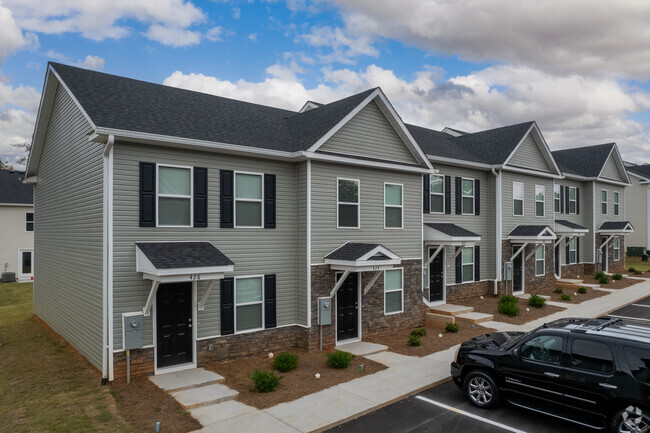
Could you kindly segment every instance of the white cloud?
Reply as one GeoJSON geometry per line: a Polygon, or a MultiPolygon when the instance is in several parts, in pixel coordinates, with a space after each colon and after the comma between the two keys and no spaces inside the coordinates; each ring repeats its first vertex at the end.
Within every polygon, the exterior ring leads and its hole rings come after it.
{"type": "Polygon", "coordinates": [[[353,37],[348,35],[340,28],[335,28],[327,26],[317,26],[311,28],[310,33],[300,35],[295,39],[304,41],[310,45],[317,48],[326,48],[331,50],[331,52],[318,54],[319,61],[323,63],[330,63],[337,62],[351,64],[355,62],[357,57],[362,56],[366,56],[379,57],[379,51],[372,45],[373,39],[367,36],[363,36],[353,37]]]}
{"type": "Polygon", "coordinates": [[[224,40],[223,39],[224,30],[222,26],[218,26],[211,28],[206,34],[206,38],[210,41],[215,42],[224,40]]]}
{"type": "Polygon", "coordinates": [[[4,6],[0,0],[0,64],[9,56],[20,50],[34,48],[38,47],[38,39],[36,35],[32,33],[23,34],[15,20],[12,11],[8,8],[4,6]]]}
{"type": "Polygon", "coordinates": [[[178,47],[199,44],[201,36],[199,32],[175,27],[168,27],[158,24],[150,25],[150,28],[143,34],[149,39],[157,41],[164,45],[178,47]]]}
{"type": "Polygon", "coordinates": [[[66,61],[68,60],[67,56],[62,53],[61,53],[51,49],[46,52],[45,56],[51,59],[53,59],[59,61],[66,61]]]}
{"type": "Polygon", "coordinates": [[[22,168],[14,163],[22,157],[25,156],[23,151],[10,146],[11,143],[16,143],[29,142],[33,132],[36,114],[40,98],[39,94],[34,88],[22,86],[14,87],[9,84],[0,81],[0,159],[15,164],[16,168],[22,168]]]}
{"type": "Polygon", "coordinates": [[[252,33],[248,35],[248,39],[252,41],[256,41],[257,39],[257,33],[252,33]]]}
{"type": "Polygon", "coordinates": [[[76,63],[76,65],[85,68],[95,70],[102,70],[105,64],[105,60],[100,57],[92,55],[88,55],[84,60],[76,63]]]}
{"type": "Polygon", "coordinates": [[[237,20],[241,17],[241,9],[236,7],[232,9],[233,13],[233,17],[236,21],[237,20]]]}

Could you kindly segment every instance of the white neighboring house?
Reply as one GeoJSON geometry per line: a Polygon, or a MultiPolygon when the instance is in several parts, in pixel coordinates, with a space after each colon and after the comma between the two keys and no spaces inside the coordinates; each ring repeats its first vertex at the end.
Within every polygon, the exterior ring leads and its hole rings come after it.
{"type": "Polygon", "coordinates": [[[23,282],[31,281],[33,277],[34,249],[34,218],[33,195],[33,185],[23,183],[24,172],[9,170],[0,170],[0,272],[14,272],[17,280],[23,282]]]}

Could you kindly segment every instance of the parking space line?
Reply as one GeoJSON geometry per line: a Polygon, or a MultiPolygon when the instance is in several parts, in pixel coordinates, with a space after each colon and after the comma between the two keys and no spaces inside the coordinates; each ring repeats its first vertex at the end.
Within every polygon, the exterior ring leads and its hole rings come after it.
{"type": "Polygon", "coordinates": [[[637,321],[641,321],[650,322],[650,319],[638,318],[639,317],[624,316],[609,314],[606,316],[616,318],[627,319],[637,321]]]}
{"type": "Polygon", "coordinates": [[[636,306],[650,308],[650,305],[640,304],[631,304],[632,306],[636,306]]]}
{"type": "Polygon", "coordinates": [[[509,426],[465,411],[459,409],[445,404],[440,402],[435,401],[419,395],[416,398],[436,406],[443,408],[474,419],[481,421],[488,424],[493,425],[502,429],[516,433],[528,433],[526,432],[509,426]]]}

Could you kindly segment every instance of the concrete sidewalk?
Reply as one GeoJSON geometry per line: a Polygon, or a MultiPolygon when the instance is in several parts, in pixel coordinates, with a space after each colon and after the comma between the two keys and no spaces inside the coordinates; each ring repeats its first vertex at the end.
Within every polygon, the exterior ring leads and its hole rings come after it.
{"type": "MultiPolygon", "coordinates": [[[[189,412],[204,426],[199,432],[207,433],[226,432],[305,432],[322,431],[376,410],[391,403],[417,393],[449,378],[450,363],[455,356],[457,346],[423,357],[414,357],[383,351],[365,356],[389,367],[377,373],[335,386],[307,396],[263,410],[256,409],[233,400],[193,409],[189,412]]],[[[649,295],[650,291],[650,279],[630,287],[613,291],[608,295],[570,306],[565,310],[519,326],[495,321],[484,322],[480,325],[501,330],[530,330],[547,322],[566,317],[597,317],[649,295]]]]}

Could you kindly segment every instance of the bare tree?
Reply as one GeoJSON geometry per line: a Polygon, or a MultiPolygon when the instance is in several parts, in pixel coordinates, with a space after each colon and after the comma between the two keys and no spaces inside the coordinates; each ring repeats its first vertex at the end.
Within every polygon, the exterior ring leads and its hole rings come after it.
{"type": "Polygon", "coordinates": [[[26,155],[20,158],[17,162],[20,165],[25,165],[27,162],[28,158],[31,148],[31,143],[24,142],[22,143],[11,143],[10,145],[17,148],[22,149],[26,152],[26,155]]]}

